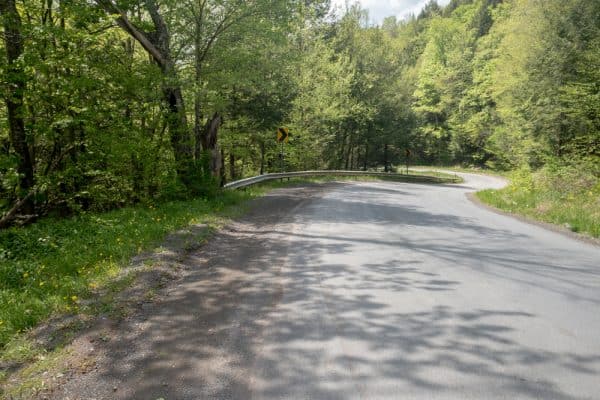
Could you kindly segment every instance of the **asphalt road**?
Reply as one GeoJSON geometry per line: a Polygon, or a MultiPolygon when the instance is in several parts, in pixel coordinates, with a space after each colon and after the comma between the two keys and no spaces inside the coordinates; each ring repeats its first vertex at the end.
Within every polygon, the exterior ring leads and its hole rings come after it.
{"type": "Polygon", "coordinates": [[[159,301],[116,327],[110,340],[95,355],[95,370],[74,376],[53,397],[63,399],[577,399],[600,399],[600,248],[484,209],[470,202],[465,194],[478,188],[502,186],[501,180],[468,174],[465,184],[443,186],[380,182],[337,183],[301,188],[280,189],[257,202],[252,211],[188,258],[189,272],[181,281],[166,288],[159,301]]]}

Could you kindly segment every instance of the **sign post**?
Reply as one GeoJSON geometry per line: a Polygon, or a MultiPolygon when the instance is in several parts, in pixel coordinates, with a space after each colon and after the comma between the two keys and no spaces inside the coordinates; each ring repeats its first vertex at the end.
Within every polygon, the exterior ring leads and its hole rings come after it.
{"type": "Polygon", "coordinates": [[[286,127],[280,127],[277,131],[277,142],[281,143],[281,147],[279,156],[280,160],[280,164],[281,172],[285,172],[285,160],[284,143],[287,143],[289,140],[289,129],[286,127]]]}
{"type": "Polygon", "coordinates": [[[409,173],[409,160],[411,155],[411,151],[408,149],[405,150],[406,160],[406,170],[407,176],[409,173]]]}

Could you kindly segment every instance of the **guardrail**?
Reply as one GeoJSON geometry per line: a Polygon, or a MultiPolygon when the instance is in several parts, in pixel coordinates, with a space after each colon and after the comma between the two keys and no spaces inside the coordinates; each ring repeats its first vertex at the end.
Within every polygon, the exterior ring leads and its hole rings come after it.
{"type": "Polygon", "coordinates": [[[323,176],[370,176],[383,177],[411,182],[432,183],[455,183],[460,181],[459,177],[449,178],[442,178],[433,176],[404,174],[380,172],[333,170],[328,170],[324,171],[305,171],[281,173],[271,173],[243,179],[231,182],[224,185],[224,189],[235,189],[247,187],[256,184],[272,180],[284,178],[302,177],[323,176]]]}

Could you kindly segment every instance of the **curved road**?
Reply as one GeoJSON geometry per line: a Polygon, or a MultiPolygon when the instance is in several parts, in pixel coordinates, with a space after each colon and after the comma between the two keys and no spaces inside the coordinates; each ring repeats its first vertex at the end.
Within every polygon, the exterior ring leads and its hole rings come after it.
{"type": "Polygon", "coordinates": [[[95,369],[85,374],[77,374],[53,395],[58,399],[463,399],[600,399],[600,248],[478,207],[464,196],[478,188],[503,186],[499,179],[467,174],[465,184],[443,186],[380,182],[336,183],[278,190],[257,201],[247,216],[224,230],[185,261],[189,268],[184,278],[163,292],[159,301],[113,329],[113,339],[94,352],[95,369]]]}

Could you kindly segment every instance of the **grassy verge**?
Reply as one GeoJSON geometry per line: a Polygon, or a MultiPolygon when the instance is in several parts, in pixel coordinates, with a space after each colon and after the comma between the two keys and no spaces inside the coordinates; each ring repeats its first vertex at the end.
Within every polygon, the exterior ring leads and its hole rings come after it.
{"type": "Polygon", "coordinates": [[[511,173],[510,171],[505,171],[495,170],[487,168],[472,167],[452,166],[439,166],[441,167],[433,166],[429,166],[426,165],[422,166],[414,166],[414,168],[417,168],[419,172],[423,173],[429,170],[443,170],[455,172],[461,172],[475,174],[479,174],[503,177],[505,178],[510,177],[511,173]]]}
{"type": "Polygon", "coordinates": [[[432,176],[441,180],[455,183],[459,183],[463,182],[463,179],[454,174],[443,172],[433,169],[411,170],[409,168],[410,175],[423,176],[432,176]]]}
{"type": "Polygon", "coordinates": [[[476,193],[479,199],[488,204],[505,211],[521,214],[538,220],[564,226],[572,231],[589,235],[596,238],[600,238],[600,179],[587,168],[574,168],[546,168],[533,173],[527,170],[520,170],[512,173],[509,177],[511,183],[506,188],[499,190],[486,190],[476,193]]]}
{"type": "MultiPolygon", "coordinates": [[[[216,229],[232,217],[241,213],[247,200],[260,194],[264,189],[255,188],[245,191],[226,191],[216,200],[197,199],[126,208],[100,214],[87,214],[68,219],[46,219],[30,226],[0,231],[0,366],[26,362],[39,355],[23,333],[53,315],[78,314],[93,314],[103,311],[87,300],[94,297],[99,291],[118,291],[128,284],[128,278],[116,279],[134,255],[151,249],[159,245],[166,234],[192,224],[206,224],[209,229],[216,229]]],[[[0,368],[0,384],[7,373],[0,368]]]]}
{"type": "Polygon", "coordinates": [[[398,174],[393,174],[389,176],[362,176],[330,175],[307,177],[285,178],[264,182],[259,185],[262,187],[276,188],[295,184],[318,183],[341,181],[359,181],[357,182],[382,181],[411,182],[420,183],[418,182],[431,183],[459,183],[463,181],[461,178],[455,175],[431,170],[410,170],[409,176],[398,174]],[[418,179],[422,177],[422,182],[418,179]]]}

